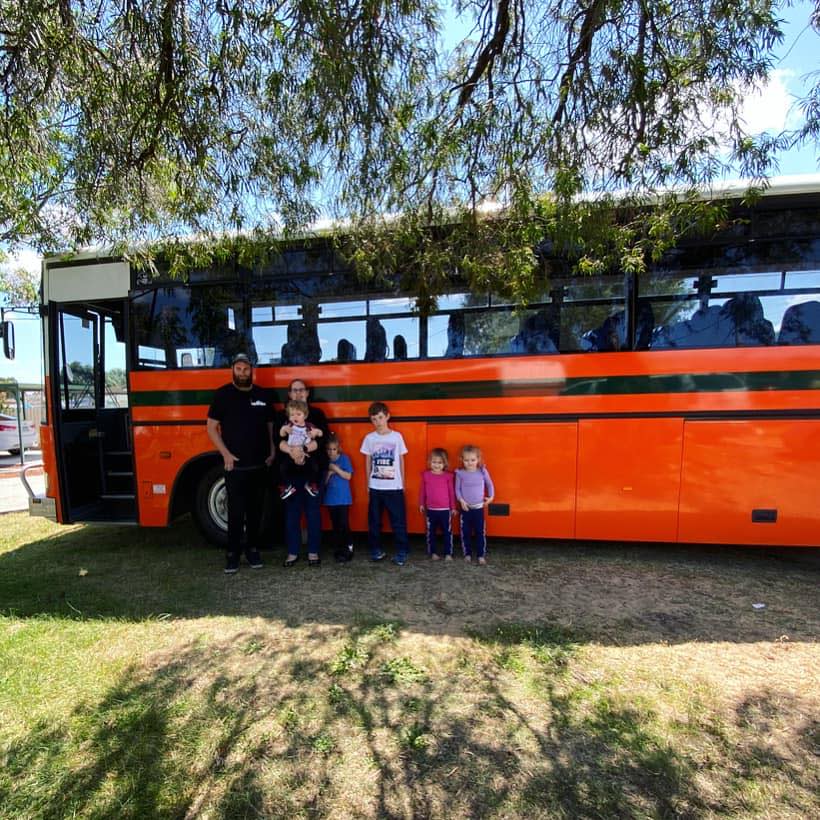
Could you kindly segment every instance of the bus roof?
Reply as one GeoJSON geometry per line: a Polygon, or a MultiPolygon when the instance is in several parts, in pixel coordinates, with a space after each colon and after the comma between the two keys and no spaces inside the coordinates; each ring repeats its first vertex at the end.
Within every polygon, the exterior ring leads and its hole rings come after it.
{"type": "MultiPolygon", "coordinates": [[[[702,191],[702,199],[741,199],[750,188],[756,188],[762,197],[793,196],[804,194],[820,193],[820,173],[772,177],[762,182],[751,180],[738,179],[716,182],[702,191]]],[[[42,264],[69,261],[109,260],[118,256],[113,246],[101,246],[84,248],[75,252],[69,251],[45,257],[42,264]]],[[[338,228],[344,228],[346,221],[336,222],[326,218],[315,221],[301,235],[290,237],[295,240],[326,236],[338,228]]],[[[647,204],[657,201],[661,196],[671,193],[684,194],[688,189],[681,187],[670,187],[647,196],[647,204]]],[[[481,204],[478,209],[487,216],[503,210],[503,203],[490,200],[481,204]]],[[[630,197],[633,192],[622,190],[610,194],[614,199],[630,197]]],[[[193,243],[205,237],[200,235],[179,236],[193,243]]],[[[603,198],[605,193],[591,197],[586,195],[583,199],[603,198]]],[[[398,218],[399,214],[390,214],[386,218],[398,218]]],[[[141,247],[139,242],[134,247],[141,247]]]]}

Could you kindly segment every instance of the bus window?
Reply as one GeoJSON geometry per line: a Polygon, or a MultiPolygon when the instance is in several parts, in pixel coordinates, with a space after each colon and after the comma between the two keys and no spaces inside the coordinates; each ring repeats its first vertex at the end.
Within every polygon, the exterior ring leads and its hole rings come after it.
{"type": "Polygon", "coordinates": [[[337,344],[337,352],[336,361],[344,363],[357,361],[357,354],[356,347],[347,338],[340,338],[337,344]]]}
{"type": "Polygon", "coordinates": [[[578,352],[610,351],[625,349],[629,347],[626,337],[625,309],[623,303],[583,303],[563,302],[560,307],[560,330],[559,349],[561,353],[578,352]]]}
{"type": "Polygon", "coordinates": [[[387,357],[387,336],[385,328],[378,319],[372,317],[367,319],[366,326],[366,345],[364,361],[371,362],[379,362],[384,361],[387,357]]]}
{"type": "Polygon", "coordinates": [[[252,331],[252,337],[254,346],[257,352],[258,361],[260,365],[281,363],[281,351],[286,342],[287,336],[287,327],[283,325],[265,325],[263,326],[253,326],[252,331]]]}
{"type": "Polygon", "coordinates": [[[521,331],[521,324],[533,311],[517,313],[510,309],[461,311],[445,315],[438,314],[429,317],[427,324],[427,356],[433,358],[439,357],[454,358],[465,356],[487,356],[509,353],[521,331]]]}
{"type": "Polygon", "coordinates": [[[282,345],[280,358],[282,365],[302,365],[319,363],[321,356],[321,347],[315,322],[306,321],[292,321],[287,324],[286,337],[286,342],[282,345]]]}
{"type": "Polygon", "coordinates": [[[785,275],[785,286],[788,288],[809,288],[820,293],[820,270],[810,270],[788,271],[785,275]]]}
{"type": "Polygon", "coordinates": [[[122,317],[105,316],[103,326],[104,339],[102,361],[104,385],[105,389],[104,402],[104,407],[126,407],[128,403],[128,396],[125,371],[125,343],[117,331],[122,317]]]}
{"type": "Polygon", "coordinates": [[[415,299],[411,297],[406,297],[393,297],[374,299],[369,300],[369,314],[374,315],[412,313],[415,305],[415,299]]]}
{"type": "Polygon", "coordinates": [[[253,346],[244,334],[242,296],[234,285],[213,285],[189,287],[181,286],[163,287],[142,292],[132,298],[131,314],[137,358],[136,367],[161,368],[178,368],[181,364],[181,353],[194,349],[213,350],[210,366],[227,367],[235,354],[241,352],[251,354],[253,346]]]}
{"type": "Polygon", "coordinates": [[[352,321],[320,322],[319,327],[319,340],[321,347],[321,362],[341,361],[348,362],[361,361],[364,353],[366,333],[364,319],[352,321]]]}
{"type": "Polygon", "coordinates": [[[437,298],[437,310],[442,312],[447,311],[455,311],[463,308],[480,307],[484,307],[488,305],[488,297],[484,295],[473,294],[469,293],[451,293],[442,295],[437,298]]]}
{"type": "Polygon", "coordinates": [[[408,316],[408,317],[382,318],[381,323],[384,328],[388,342],[387,357],[391,359],[419,358],[419,343],[420,333],[418,316],[408,316]],[[400,340],[397,347],[396,339],[400,340]]]}
{"type": "Polygon", "coordinates": [[[695,278],[674,277],[649,281],[647,290],[654,291],[654,295],[643,297],[641,301],[651,305],[657,322],[649,346],[655,349],[711,347],[766,346],[777,344],[813,343],[798,340],[816,338],[816,332],[811,329],[815,321],[805,285],[811,286],[811,272],[789,272],[767,271],[732,273],[708,270],[695,278]],[[810,274],[801,280],[802,273],[810,274]]]}
{"type": "Polygon", "coordinates": [[[536,310],[523,317],[519,331],[513,338],[510,345],[510,353],[550,354],[558,352],[557,342],[558,334],[557,315],[552,305],[547,308],[536,310]]]}
{"type": "Polygon", "coordinates": [[[790,305],[785,311],[783,315],[778,336],[778,343],[782,345],[809,344],[820,344],[820,301],[813,300],[790,305]]]}

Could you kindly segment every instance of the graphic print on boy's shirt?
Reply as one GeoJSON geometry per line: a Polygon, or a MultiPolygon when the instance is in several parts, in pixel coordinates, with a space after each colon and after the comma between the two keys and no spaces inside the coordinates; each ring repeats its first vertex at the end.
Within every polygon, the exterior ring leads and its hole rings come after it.
{"type": "Polygon", "coordinates": [[[403,470],[402,457],[408,450],[400,433],[390,430],[386,435],[371,431],[363,440],[360,452],[368,456],[370,460],[367,481],[370,489],[387,490],[403,490],[403,470]]]}
{"type": "Polygon", "coordinates": [[[390,442],[388,443],[380,444],[373,452],[371,456],[371,478],[379,480],[393,481],[396,477],[396,469],[397,447],[396,443],[390,442]]]}

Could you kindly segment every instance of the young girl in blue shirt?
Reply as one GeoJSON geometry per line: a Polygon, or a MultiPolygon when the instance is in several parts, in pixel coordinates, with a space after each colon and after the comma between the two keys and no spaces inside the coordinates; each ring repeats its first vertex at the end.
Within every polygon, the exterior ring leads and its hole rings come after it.
{"type": "Polygon", "coordinates": [[[349,522],[349,512],[352,501],[350,482],[353,472],[352,464],[348,456],[342,452],[340,441],[335,433],[331,433],[326,440],[326,451],[329,459],[324,488],[324,505],[328,507],[335,539],[335,559],[339,562],[347,562],[353,559],[353,545],[349,522]]]}

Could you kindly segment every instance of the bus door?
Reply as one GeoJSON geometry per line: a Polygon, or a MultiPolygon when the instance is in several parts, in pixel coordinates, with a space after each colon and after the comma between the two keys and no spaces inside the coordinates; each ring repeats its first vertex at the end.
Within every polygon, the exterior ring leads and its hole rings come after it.
{"type": "Polygon", "coordinates": [[[55,412],[54,429],[63,505],[67,522],[96,521],[137,521],[132,439],[125,371],[125,316],[126,304],[125,300],[104,300],[91,303],[58,305],[52,326],[54,359],[52,368],[55,412]]]}

